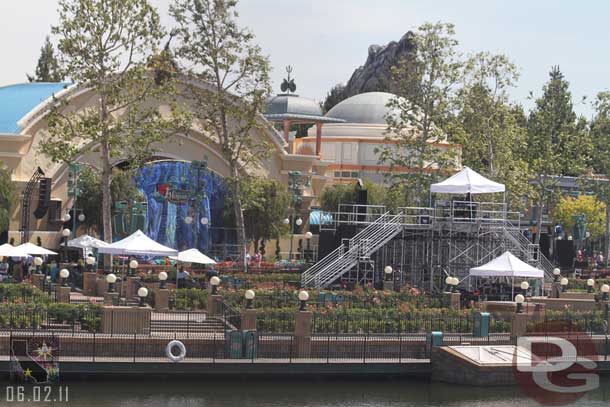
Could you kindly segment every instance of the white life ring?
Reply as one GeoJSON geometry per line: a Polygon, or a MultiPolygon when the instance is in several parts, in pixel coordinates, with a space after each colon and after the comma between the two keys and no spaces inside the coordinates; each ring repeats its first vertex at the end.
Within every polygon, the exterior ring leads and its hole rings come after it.
{"type": "Polygon", "coordinates": [[[165,350],[167,358],[171,361],[175,363],[180,362],[185,358],[186,354],[186,349],[184,344],[180,341],[176,340],[172,340],[167,345],[165,350]],[[172,349],[177,346],[180,352],[177,356],[172,353],[172,349]]]}

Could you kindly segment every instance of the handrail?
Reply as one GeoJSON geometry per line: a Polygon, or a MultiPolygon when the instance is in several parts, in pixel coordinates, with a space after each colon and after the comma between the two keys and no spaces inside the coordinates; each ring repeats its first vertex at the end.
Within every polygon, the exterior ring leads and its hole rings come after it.
{"type": "Polygon", "coordinates": [[[348,241],[348,245],[343,244],[336,249],[315,265],[302,274],[302,285],[305,286],[313,282],[316,288],[335,279],[348,270],[361,258],[370,255],[402,229],[401,217],[403,216],[402,212],[396,215],[391,215],[388,211],[368,226],[358,233],[348,241]]]}

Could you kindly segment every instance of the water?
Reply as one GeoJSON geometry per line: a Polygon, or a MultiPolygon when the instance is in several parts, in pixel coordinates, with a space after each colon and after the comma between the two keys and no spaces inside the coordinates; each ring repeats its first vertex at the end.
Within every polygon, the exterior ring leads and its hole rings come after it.
{"type": "MultiPolygon", "coordinates": [[[[125,379],[109,381],[69,381],[61,384],[68,387],[69,403],[21,402],[7,402],[6,386],[16,384],[0,383],[0,406],[32,406],[41,405],[90,407],[172,407],[176,406],[197,407],[396,407],[425,407],[429,406],[450,407],[477,407],[481,406],[506,407],[517,405],[521,407],[540,405],[523,395],[517,387],[481,388],[441,384],[409,379],[379,381],[357,380],[353,381],[337,380],[253,380],[240,379],[231,381],[216,381],[208,379],[194,380],[173,380],[167,381],[155,379],[137,381],[125,379]]],[[[608,406],[610,401],[610,378],[603,378],[599,389],[588,394],[573,405],[589,407],[608,406]]],[[[31,397],[33,389],[25,387],[24,398],[31,397]]],[[[58,389],[54,389],[52,397],[56,397],[58,389]]]]}

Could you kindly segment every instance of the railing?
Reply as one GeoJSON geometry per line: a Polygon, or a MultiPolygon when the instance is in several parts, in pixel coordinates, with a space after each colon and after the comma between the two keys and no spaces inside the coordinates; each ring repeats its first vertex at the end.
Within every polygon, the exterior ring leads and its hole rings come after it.
{"type": "Polygon", "coordinates": [[[241,325],[241,313],[230,305],[224,301],[219,304],[221,304],[221,308],[220,313],[224,322],[226,327],[230,329],[240,329],[241,325]]]}
{"type": "MultiPolygon", "coordinates": [[[[52,333],[35,337],[54,345],[54,356],[59,362],[64,361],[90,363],[102,362],[125,363],[161,363],[174,364],[166,356],[166,347],[169,341],[176,339],[184,344],[187,352],[182,363],[235,363],[235,361],[268,364],[270,360],[285,364],[306,362],[320,364],[345,363],[404,363],[420,361],[427,361],[430,357],[430,346],[426,335],[394,334],[381,335],[375,334],[315,334],[308,338],[298,337],[292,334],[258,332],[248,340],[235,346],[225,334],[169,335],[158,338],[135,334],[116,335],[111,338],[103,334],[77,334],[70,336],[52,333]]],[[[493,335],[483,338],[475,338],[465,335],[448,334],[443,337],[445,345],[459,345],[465,342],[478,345],[499,344],[516,344],[515,338],[505,335],[493,335]]],[[[610,351],[610,339],[606,334],[593,339],[596,346],[595,353],[598,360],[609,361],[610,351]]],[[[32,336],[22,333],[15,333],[0,337],[0,348],[8,350],[13,341],[26,339],[32,336]]],[[[592,340],[591,336],[582,334],[577,336],[570,336],[570,341],[588,343],[592,340]]]]}
{"type": "Polygon", "coordinates": [[[403,215],[400,212],[397,216],[385,213],[349,240],[347,246],[343,244],[315,265],[302,274],[302,286],[312,285],[317,288],[323,287],[335,280],[354,266],[360,258],[367,257],[392,238],[402,229],[401,219],[403,215]]]}

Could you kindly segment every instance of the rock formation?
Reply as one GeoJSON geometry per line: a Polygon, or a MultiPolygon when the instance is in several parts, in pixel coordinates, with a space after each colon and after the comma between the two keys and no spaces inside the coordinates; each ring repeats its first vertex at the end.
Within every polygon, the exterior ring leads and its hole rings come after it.
{"type": "Polygon", "coordinates": [[[413,33],[409,31],[398,42],[393,41],[384,46],[376,45],[371,45],[368,50],[368,56],[365,64],[356,69],[347,83],[344,88],[337,92],[340,88],[335,87],[329,95],[330,99],[324,105],[325,111],[329,110],[333,106],[337,103],[351,96],[361,93],[375,91],[392,91],[391,80],[391,68],[402,58],[408,58],[414,51],[413,33]]]}

